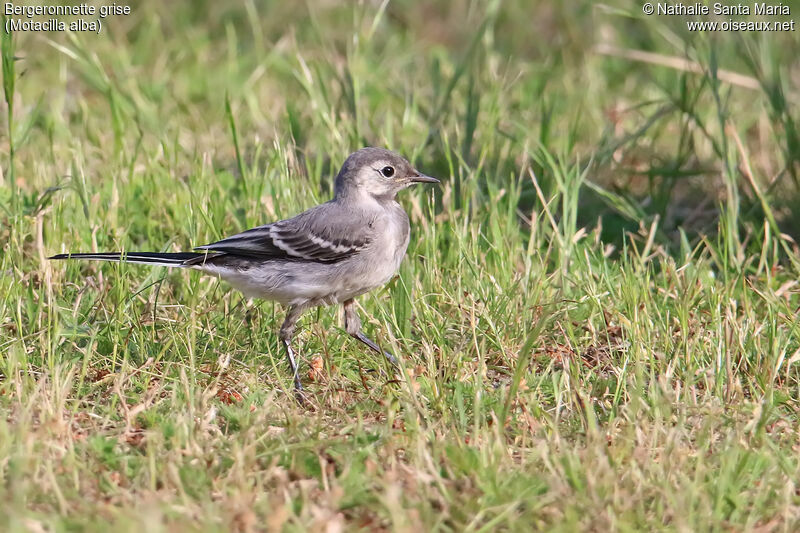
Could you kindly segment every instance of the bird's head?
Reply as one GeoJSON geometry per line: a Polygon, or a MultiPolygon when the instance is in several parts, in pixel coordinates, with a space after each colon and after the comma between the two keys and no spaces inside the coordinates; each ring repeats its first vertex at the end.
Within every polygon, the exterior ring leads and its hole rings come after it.
{"type": "Polygon", "coordinates": [[[425,175],[416,170],[405,158],[391,151],[382,148],[368,147],[352,153],[345,161],[335,181],[335,198],[343,198],[354,195],[367,194],[377,199],[393,199],[399,191],[416,183],[441,183],[436,179],[425,175]]]}

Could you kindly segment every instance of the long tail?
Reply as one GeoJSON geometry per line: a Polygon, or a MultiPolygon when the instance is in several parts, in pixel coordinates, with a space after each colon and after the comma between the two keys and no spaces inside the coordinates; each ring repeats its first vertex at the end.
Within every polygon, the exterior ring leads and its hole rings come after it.
{"type": "Polygon", "coordinates": [[[204,253],[194,253],[190,252],[174,253],[134,252],[111,252],[107,253],[78,253],[58,254],[48,258],[53,260],[72,259],[97,260],[103,261],[122,262],[153,265],[171,267],[185,267],[194,265],[202,258],[208,255],[204,253]]]}

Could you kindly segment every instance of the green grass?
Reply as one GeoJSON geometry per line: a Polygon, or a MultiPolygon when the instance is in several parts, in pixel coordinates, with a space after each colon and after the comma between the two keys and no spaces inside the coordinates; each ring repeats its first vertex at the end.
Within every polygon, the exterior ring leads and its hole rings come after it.
{"type": "Polygon", "coordinates": [[[0,529],[10,531],[131,530],[321,530],[792,531],[800,528],[800,373],[798,177],[799,34],[689,34],[679,17],[644,17],[638,2],[535,4],[521,1],[275,5],[244,2],[140,2],[131,16],[106,20],[102,35],[17,34],[2,41],[4,94],[0,204],[0,529]],[[333,176],[348,153],[368,143],[397,150],[444,184],[405,192],[401,199],[413,222],[411,244],[400,274],[385,287],[359,299],[366,331],[401,357],[404,372],[392,377],[384,362],[343,333],[338,309],[318,309],[304,316],[296,337],[312,407],[297,406],[276,334],[283,310],[269,302],[249,302],[211,277],[144,266],[45,261],[46,256],[64,251],[181,250],[307,209],[331,196],[333,176]],[[323,368],[309,377],[312,359],[323,368]]]}

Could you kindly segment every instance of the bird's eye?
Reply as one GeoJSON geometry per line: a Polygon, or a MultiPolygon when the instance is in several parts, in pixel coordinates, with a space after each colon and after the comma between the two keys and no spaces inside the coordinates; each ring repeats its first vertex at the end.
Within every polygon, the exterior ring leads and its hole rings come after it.
{"type": "Polygon", "coordinates": [[[395,169],[391,166],[386,166],[381,169],[381,171],[382,175],[388,178],[392,177],[395,173],[395,169]]]}

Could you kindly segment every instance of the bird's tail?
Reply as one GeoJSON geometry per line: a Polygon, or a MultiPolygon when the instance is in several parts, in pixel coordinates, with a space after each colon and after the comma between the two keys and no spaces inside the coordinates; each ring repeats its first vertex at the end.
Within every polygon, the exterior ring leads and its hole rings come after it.
{"type": "Polygon", "coordinates": [[[52,260],[72,259],[95,260],[103,261],[122,262],[170,267],[185,267],[197,264],[200,259],[208,255],[204,253],[183,252],[178,253],[134,252],[110,252],[106,253],[76,253],[58,254],[47,258],[52,260]]]}

